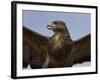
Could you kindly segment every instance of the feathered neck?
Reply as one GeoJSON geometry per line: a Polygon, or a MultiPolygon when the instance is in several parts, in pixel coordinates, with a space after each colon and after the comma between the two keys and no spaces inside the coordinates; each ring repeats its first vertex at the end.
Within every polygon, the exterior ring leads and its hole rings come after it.
{"type": "Polygon", "coordinates": [[[52,37],[56,36],[54,37],[59,36],[59,38],[64,38],[62,37],[71,39],[70,35],[68,31],[69,30],[57,30],[53,32],[55,33],[52,37]]]}
{"type": "Polygon", "coordinates": [[[72,41],[69,34],[65,31],[56,31],[54,35],[50,38],[51,42],[53,42],[54,46],[53,45],[54,49],[59,48],[60,48],[66,43],[71,43],[72,41]]]}

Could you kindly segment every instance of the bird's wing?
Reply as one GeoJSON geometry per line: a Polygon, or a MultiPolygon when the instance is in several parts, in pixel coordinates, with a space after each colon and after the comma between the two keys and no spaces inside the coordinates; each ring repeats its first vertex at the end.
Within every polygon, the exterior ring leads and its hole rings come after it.
{"type": "Polygon", "coordinates": [[[84,37],[78,40],[73,42],[72,46],[73,48],[72,49],[73,63],[73,64],[80,63],[87,61],[90,61],[91,59],[91,38],[90,40],[91,36],[90,34],[88,35],[87,35],[84,37]]]}
{"type": "Polygon", "coordinates": [[[34,48],[35,47],[39,48],[39,47],[43,46],[42,47],[46,45],[47,45],[48,41],[49,38],[42,35],[29,29],[24,26],[23,27],[23,41],[24,39],[26,43],[27,42],[30,46],[34,48]]]}
{"type": "Polygon", "coordinates": [[[42,65],[45,60],[47,53],[46,55],[47,51],[47,47],[48,41],[49,38],[41,35],[42,34],[40,34],[29,29],[24,26],[23,27],[23,48],[25,45],[29,47],[31,51],[30,53],[25,50],[27,49],[24,49],[23,56],[24,59],[22,59],[26,62],[28,62],[27,57],[28,59],[28,55],[30,59],[31,57],[31,63],[32,63],[31,67],[35,65],[40,66],[42,65]]]}

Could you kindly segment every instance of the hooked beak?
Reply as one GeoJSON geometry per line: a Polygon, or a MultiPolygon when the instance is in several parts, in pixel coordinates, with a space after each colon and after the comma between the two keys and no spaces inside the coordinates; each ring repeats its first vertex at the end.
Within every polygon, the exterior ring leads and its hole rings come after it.
{"type": "Polygon", "coordinates": [[[48,29],[52,29],[52,26],[51,25],[47,25],[47,27],[48,29]]]}

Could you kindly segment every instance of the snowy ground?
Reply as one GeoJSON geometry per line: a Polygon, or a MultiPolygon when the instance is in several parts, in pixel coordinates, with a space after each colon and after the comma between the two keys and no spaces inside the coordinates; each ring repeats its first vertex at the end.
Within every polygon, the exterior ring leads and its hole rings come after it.
{"type": "MultiPolygon", "coordinates": [[[[85,62],[81,64],[76,64],[72,66],[74,67],[82,67],[87,66],[91,66],[91,62],[85,62]]],[[[28,65],[27,69],[31,69],[30,66],[31,65],[28,65]]]]}
{"type": "Polygon", "coordinates": [[[91,62],[85,62],[81,64],[76,64],[72,66],[74,67],[82,67],[87,66],[91,66],[91,62]]]}

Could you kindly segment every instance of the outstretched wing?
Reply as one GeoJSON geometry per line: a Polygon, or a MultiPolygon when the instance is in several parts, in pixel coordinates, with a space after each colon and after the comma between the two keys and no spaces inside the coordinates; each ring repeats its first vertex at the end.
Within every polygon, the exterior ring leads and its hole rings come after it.
{"type": "Polygon", "coordinates": [[[36,47],[34,48],[38,47],[37,48],[41,47],[46,46],[49,38],[42,35],[29,29],[24,26],[23,27],[23,41],[24,39],[26,43],[27,42],[31,47],[36,47]]]}
{"type": "Polygon", "coordinates": [[[47,51],[47,47],[48,39],[50,38],[40,35],[40,34],[29,29],[24,26],[23,27],[23,67],[27,67],[29,63],[32,69],[33,68],[38,68],[42,66],[44,61],[45,61],[46,56],[47,54],[46,55],[47,51]]]}
{"type": "Polygon", "coordinates": [[[87,61],[90,61],[91,59],[91,38],[90,40],[91,36],[90,34],[78,40],[73,42],[72,47],[72,52],[73,60],[73,64],[80,63],[87,61]]]}

